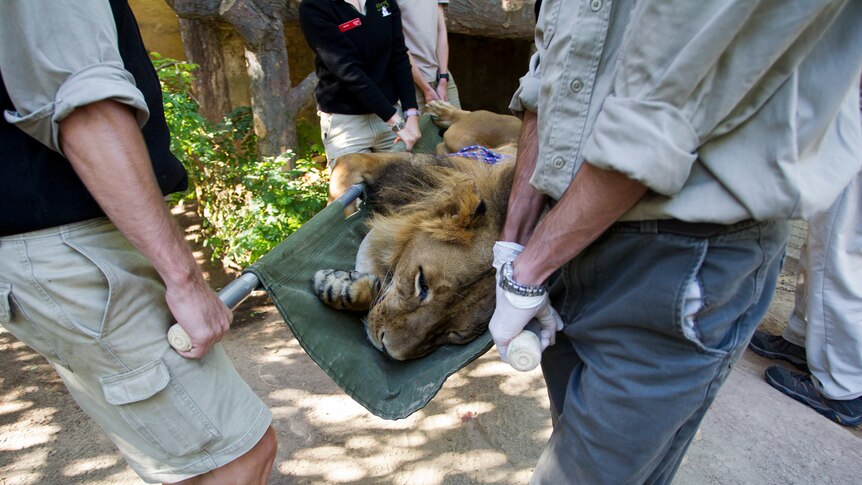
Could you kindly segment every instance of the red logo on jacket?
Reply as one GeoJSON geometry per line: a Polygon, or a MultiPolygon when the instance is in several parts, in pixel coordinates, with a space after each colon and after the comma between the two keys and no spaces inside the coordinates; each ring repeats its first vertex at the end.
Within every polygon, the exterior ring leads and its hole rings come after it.
{"type": "Polygon", "coordinates": [[[356,18],[349,21],[339,25],[339,29],[342,33],[357,27],[361,26],[361,18],[356,18]]]}

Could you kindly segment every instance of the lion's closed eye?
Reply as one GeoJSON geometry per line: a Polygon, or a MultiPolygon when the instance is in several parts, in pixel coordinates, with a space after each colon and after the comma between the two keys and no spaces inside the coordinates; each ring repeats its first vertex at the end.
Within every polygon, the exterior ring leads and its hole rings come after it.
{"type": "Polygon", "coordinates": [[[429,290],[422,266],[419,266],[418,271],[415,278],[415,283],[416,295],[419,297],[420,301],[424,301],[428,298],[429,290]]]}

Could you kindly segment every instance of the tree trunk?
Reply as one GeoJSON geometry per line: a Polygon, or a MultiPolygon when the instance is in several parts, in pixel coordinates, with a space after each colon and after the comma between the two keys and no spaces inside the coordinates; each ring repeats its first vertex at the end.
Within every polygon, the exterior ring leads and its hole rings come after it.
{"type": "Polygon", "coordinates": [[[535,18],[533,10],[535,0],[451,0],[446,14],[448,32],[485,37],[490,37],[529,40],[533,38],[535,23],[535,18]]]}
{"type": "Polygon", "coordinates": [[[216,22],[211,21],[179,18],[181,36],[186,54],[189,61],[199,66],[194,75],[193,91],[201,109],[203,115],[212,122],[219,122],[231,109],[230,96],[223,51],[216,22]]]}
{"type": "Polygon", "coordinates": [[[296,145],[297,141],[295,124],[288,119],[285,101],[291,87],[290,83],[288,57],[284,37],[283,21],[279,15],[266,12],[254,0],[223,0],[219,10],[220,15],[234,27],[243,39],[246,46],[245,55],[250,85],[255,132],[259,140],[258,148],[260,156],[278,156],[296,145]]]}
{"type": "MultiPolygon", "coordinates": [[[[278,156],[297,144],[296,126],[287,109],[286,96],[291,90],[286,48],[283,37],[278,41],[273,39],[256,46],[248,46],[245,51],[251,94],[255,132],[259,139],[259,153],[263,156],[278,156]]],[[[279,29],[277,32],[284,33],[279,29]]]]}
{"type": "Polygon", "coordinates": [[[259,139],[258,148],[260,156],[277,156],[297,144],[296,130],[292,114],[286,109],[287,97],[291,87],[290,83],[288,57],[284,37],[283,19],[281,15],[284,5],[279,10],[271,2],[250,0],[166,0],[180,18],[228,22],[239,34],[245,43],[245,55],[251,91],[255,133],[259,139]]]}

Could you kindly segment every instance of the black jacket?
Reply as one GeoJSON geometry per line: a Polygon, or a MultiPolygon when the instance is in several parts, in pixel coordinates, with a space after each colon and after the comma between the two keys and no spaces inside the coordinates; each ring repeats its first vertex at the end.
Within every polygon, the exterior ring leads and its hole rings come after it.
{"type": "Polygon", "coordinates": [[[315,94],[319,108],[322,112],[345,114],[375,114],[385,121],[395,113],[394,105],[399,99],[403,110],[417,107],[410,65],[404,40],[400,12],[396,0],[367,0],[365,16],[343,0],[303,0],[299,6],[300,26],[309,45],[315,53],[316,72],[319,79],[315,94]]]}

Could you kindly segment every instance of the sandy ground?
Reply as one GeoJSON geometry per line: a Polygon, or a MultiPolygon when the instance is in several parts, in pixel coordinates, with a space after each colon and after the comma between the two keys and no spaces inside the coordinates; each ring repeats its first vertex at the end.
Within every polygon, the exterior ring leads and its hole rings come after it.
{"type": "MultiPolygon", "coordinates": [[[[347,397],[303,352],[264,294],[256,294],[238,309],[233,329],[223,343],[243,376],[272,409],[280,446],[270,484],[525,484],[550,431],[546,396],[540,372],[518,373],[498,361],[493,350],[451,377],[428,406],[404,420],[388,421],[375,417],[347,397]]],[[[732,373],[707,416],[674,483],[679,484],[859,484],[858,466],[862,459],[862,432],[839,426],[770,388],[762,379],[763,368],[772,363],[747,351],[732,373]]],[[[46,361],[10,336],[0,330],[0,484],[143,484],[129,468],[96,426],[77,408],[46,361]]],[[[790,262],[762,327],[779,332],[792,306],[795,266],[790,262]]],[[[220,287],[232,278],[208,266],[213,287],[220,287]]],[[[185,219],[191,238],[196,227],[185,219]]]]}

